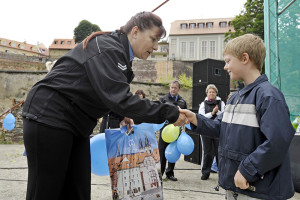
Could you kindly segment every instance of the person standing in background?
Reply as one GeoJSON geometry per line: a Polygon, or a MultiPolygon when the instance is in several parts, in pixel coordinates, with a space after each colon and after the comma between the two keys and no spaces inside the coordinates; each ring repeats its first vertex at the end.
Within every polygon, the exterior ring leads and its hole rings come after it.
{"type": "MultiPolygon", "coordinates": [[[[170,92],[164,96],[160,99],[160,102],[165,103],[173,104],[180,107],[180,108],[185,109],[187,108],[186,102],[179,94],[179,93],[181,86],[180,82],[177,80],[175,80],[170,83],[170,92]]],[[[167,143],[163,140],[161,135],[163,129],[166,125],[158,132],[160,132],[159,141],[159,148],[161,167],[161,175],[162,177],[165,171],[166,163],[165,150],[167,147],[169,143],[167,143]]],[[[177,181],[177,179],[174,175],[174,173],[175,163],[172,163],[168,162],[168,167],[166,170],[166,175],[167,179],[174,181],[177,181]]]]}
{"type": "MultiPolygon", "coordinates": [[[[218,153],[219,139],[215,137],[200,135],[201,139],[202,147],[201,173],[202,172],[201,180],[206,180],[209,178],[213,161],[214,157],[216,158],[216,163],[218,163],[218,153]]],[[[206,117],[211,119],[215,119],[216,117],[224,111],[225,104],[221,99],[221,98],[217,96],[218,92],[218,90],[214,84],[209,84],[206,89],[206,93],[207,97],[205,99],[200,105],[198,113],[206,117]]]]}

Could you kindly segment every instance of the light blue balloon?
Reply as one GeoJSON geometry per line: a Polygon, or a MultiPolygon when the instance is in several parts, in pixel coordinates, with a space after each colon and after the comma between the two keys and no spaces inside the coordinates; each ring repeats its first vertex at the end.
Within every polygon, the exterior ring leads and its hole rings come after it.
{"type": "Polygon", "coordinates": [[[164,122],[160,124],[153,124],[153,128],[154,132],[158,131],[159,130],[164,126],[165,122],[164,122]]]}
{"type": "Polygon", "coordinates": [[[177,146],[177,141],[173,141],[175,142],[170,143],[167,147],[165,151],[165,156],[168,161],[168,162],[173,163],[174,163],[179,160],[179,159],[181,155],[182,154],[178,151],[177,146]]]}
{"type": "Polygon", "coordinates": [[[191,130],[191,127],[190,122],[189,124],[184,124],[186,125],[184,126],[190,130],[191,130]]]}
{"type": "Polygon", "coordinates": [[[91,172],[96,175],[103,176],[109,175],[108,160],[106,146],[105,134],[103,133],[101,133],[91,138],[90,142],[91,158],[91,172]]]}
{"type": "Polygon", "coordinates": [[[177,141],[177,147],[178,151],[184,155],[189,155],[193,152],[194,148],[194,142],[192,138],[185,132],[182,132],[177,141]]]}
{"type": "Polygon", "coordinates": [[[3,127],[7,130],[13,130],[15,126],[15,118],[10,112],[5,118],[3,121],[3,127]]]}

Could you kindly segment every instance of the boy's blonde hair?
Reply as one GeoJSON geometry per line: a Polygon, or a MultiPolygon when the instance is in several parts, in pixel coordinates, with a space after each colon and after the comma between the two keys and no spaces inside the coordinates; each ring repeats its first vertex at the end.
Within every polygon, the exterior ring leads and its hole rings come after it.
{"type": "Polygon", "coordinates": [[[246,34],[235,38],[228,42],[223,51],[223,56],[227,54],[230,54],[236,57],[241,60],[242,59],[242,55],[243,53],[247,53],[248,54],[250,59],[255,65],[260,72],[261,72],[263,64],[265,59],[266,53],[266,49],[263,40],[258,36],[251,34],[246,34]]]}
{"type": "Polygon", "coordinates": [[[207,93],[209,89],[214,89],[218,95],[218,90],[216,86],[213,84],[209,84],[206,89],[206,93],[207,93]]]}

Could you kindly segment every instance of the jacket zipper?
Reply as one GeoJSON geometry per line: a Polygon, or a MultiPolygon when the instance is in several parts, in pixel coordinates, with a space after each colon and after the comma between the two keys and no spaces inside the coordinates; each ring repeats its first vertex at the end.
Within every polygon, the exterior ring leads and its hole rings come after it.
{"type": "Polygon", "coordinates": [[[235,109],[240,100],[241,96],[239,94],[239,97],[236,103],[235,104],[234,109],[233,107],[232,117],[230,123],[231,125],[233,118],[235,109]]]}

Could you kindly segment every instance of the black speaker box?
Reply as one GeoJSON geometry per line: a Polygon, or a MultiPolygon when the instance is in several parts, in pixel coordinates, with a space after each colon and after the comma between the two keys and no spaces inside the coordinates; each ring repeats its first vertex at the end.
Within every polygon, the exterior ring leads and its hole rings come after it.
{"type": "Polygon", "coordinates": [[[197,62],[193,63],[193,85],[198,84],[220,84],[229,85],[229,80],[230,78],[227,72],[224,70],[225,62],[221,60],[207,59],[197,62]]]}
{"type": "Polygon", "coordinates": [[[202,147],[201,142],[200,135],[190,130],[186,130],[186,132],[193,140],[195,145],[194,148],[193,152],[189,155],[185,155],[184,158],[185,161],[200,165],[201,164],[202,152],[202,147]]]}

